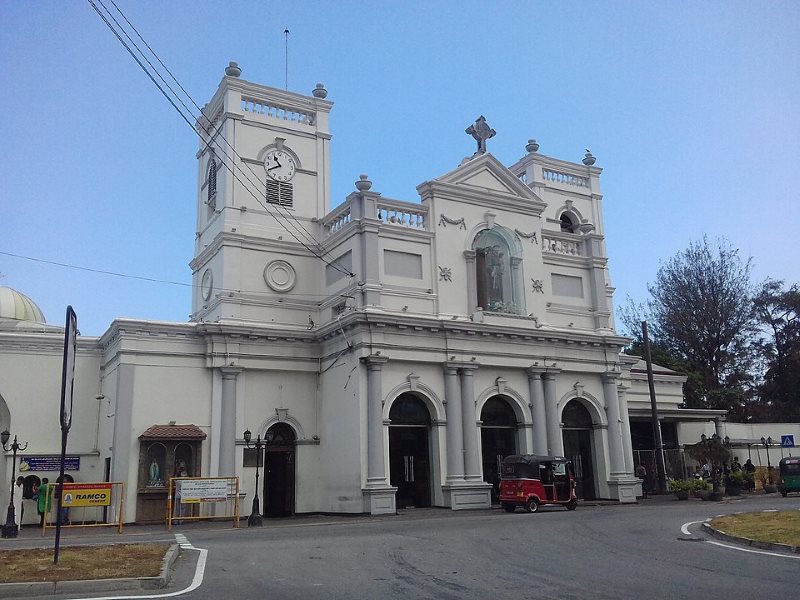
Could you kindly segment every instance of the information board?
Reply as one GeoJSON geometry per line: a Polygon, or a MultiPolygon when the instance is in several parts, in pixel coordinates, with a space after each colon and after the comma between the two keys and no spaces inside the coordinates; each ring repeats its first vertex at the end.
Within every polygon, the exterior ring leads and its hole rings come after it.
{"type": "Polygon", "coordinates": [[[189,504],[205,502],[227,502],[228,479],[210,479],[188,480],[178,480],[176,494],[181,504],[189,504]]]}
{"type": "MultiPolygon", "coordinates": [[[[19,471],[51,471],[60,472],[60,456],[55,455],[51,456],[24,457],[20,458],[19,471]]],[[[65,471],[80,471],[80,456],[65,456],[65,471]]]]}

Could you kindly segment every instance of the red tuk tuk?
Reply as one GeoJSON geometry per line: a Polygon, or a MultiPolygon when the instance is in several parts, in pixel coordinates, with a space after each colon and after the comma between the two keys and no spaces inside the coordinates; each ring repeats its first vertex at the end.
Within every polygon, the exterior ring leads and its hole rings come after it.
{"type": "Polygon", "coordinates": [[[569,510],[574,510],[577,506],[574,476],[571,461],[563,457],[556,457],[529,455],[512,455],[505,458],[502,463],[499,499],[504,510],[511,513],[520,505],[528,512],[537,512],[540,505],[563,505],[569,510]]]}

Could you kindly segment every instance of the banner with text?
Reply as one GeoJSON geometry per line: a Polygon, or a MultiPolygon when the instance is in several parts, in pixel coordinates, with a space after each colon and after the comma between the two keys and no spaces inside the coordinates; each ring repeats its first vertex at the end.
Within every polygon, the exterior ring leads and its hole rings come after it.
{"type": "Polygon", "coordinates": [[[181,504],[189,504],[205,502],[226,502],[228,490],[228,479],[202,479],[200,480],[178,480],[176,493],[181,504]]]}
{"type": "Polygon", "coordinates": [[[69,507],[109,506],[111,503],[111,495],[112,483],[64,483],[63,490],[62,507],[69,507]]]}

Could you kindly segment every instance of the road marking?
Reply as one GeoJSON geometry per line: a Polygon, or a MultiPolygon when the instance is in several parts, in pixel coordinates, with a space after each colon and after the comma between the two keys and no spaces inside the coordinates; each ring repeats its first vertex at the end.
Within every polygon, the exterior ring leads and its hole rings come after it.
{"type": "Polygon", "coordinates": [[[706,540],[708,543],[727,548],[744,552],[760,554],[793,559],[800,560],[800,556],[791,555],[772,552],[761,550],[756,550],[749,548],[744,548],[736,546],[730,545],[716,541],[706,540]]]}
{"type": "Polygon", "coordinates": [[[207,549],[197,548],[193,546],[185,535],[176,533],[175,539],[183,549],[197,551],[199,552],[195,573],[191,584],[183,590],[164,594],[140,595],[111,596],[103,597],[78,598],[72,600],[122,600],[145,599],[151,599],[175,597],[189,593],[200,587],[203,581],[208,551],[207,549]]]}
{"type": "Polygon", "coordinates": [[[685,535],[692,535],[692,534],[688,529],[688,527],[695,524],[707,522],[711,520],[712,519],[706,519],[704,520],[688,522],[682,525],[681,528],[681,532],[685,535]]]}

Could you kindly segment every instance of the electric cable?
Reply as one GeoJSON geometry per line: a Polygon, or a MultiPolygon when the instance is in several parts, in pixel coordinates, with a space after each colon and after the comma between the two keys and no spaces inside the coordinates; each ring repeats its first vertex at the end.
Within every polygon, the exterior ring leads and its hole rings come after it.
{"type": "MultiPolygon", "coordinates": [[[[93,0],[87,0],[122,45],[192,130],[200,136],[208,151],[214,153],[210,141],[219,136],[231,149],[238,159],[243,162],[241,157],[224,137],[218,127],[209,140],[205,140],[197,129],[175,103],[144,65],[106,17],[99,9],[93,0]]],[[[352,278],[354,274],[334,262],[330,262],[311,248],[291,231],[253,191],[239,176],[233,168],[223,160],[222,164],[242,186],[266,211],[283,229],[313,256],[321,260],[326,264],[352,278]]],[[[147,58],[137,44],[130,37],[124,29],[101,0],[97,0],[103,7],[110,17],[157,75],[189,114],[194,118],[191,109],[179,98],[177,93],[169,84],[147,58]]],[[[202,110],[186,91],[157,55],[142,37],[119,8],[112,0],[115,7],[136,33],[185,94],[200,112],[203,116],[202,110]]],[[[299,228],[284,217],[289,224],[314,244],[318,244],[317,240],[311,238],[306,230],[300,226],[299,228]]],[[[239,170],[251,185],[255,184],[239,166],[239,170]]],[[[251,173],[257,177],[254,171],[247,165],[251,173]]],[[[295,217],[290,214],[291,218],[296,221],[295,217]]]]}

